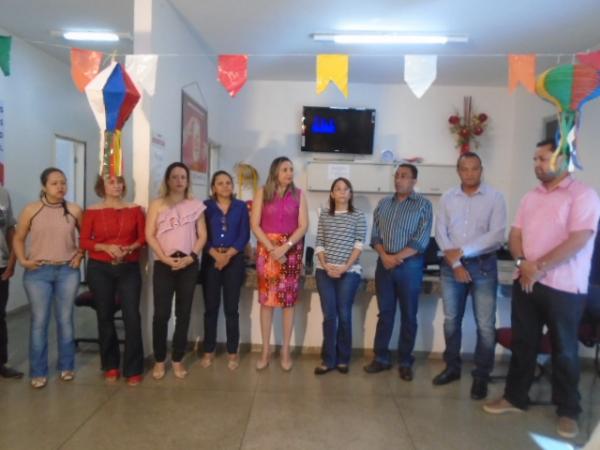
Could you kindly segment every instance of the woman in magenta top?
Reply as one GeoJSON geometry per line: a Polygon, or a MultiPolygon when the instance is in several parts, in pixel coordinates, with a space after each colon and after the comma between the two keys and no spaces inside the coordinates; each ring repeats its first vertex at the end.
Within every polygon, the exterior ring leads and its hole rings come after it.
{"type": "Polygon", "coordinates": [[[298,297],[303,251],[303,238],[308,227],[308,215],[305,197],[300,189],[296,188],[293,182],[293,164],[287,157],[278,157],[272,162],[266,183],[257,193],[253,203],[251,214],[251,228],[257,239],[257,268],[262,340],[262,353],[256,367],[260,371],[268,366],[270,358],[270,340],[273,312],[274,308],[283,308],[283,341],[280,364],[284,370],[289,371],[292,367],[290,352],[290,344],[293,322],[294,306],[298,297]]]}
{"type": "Polygon", "coordinates": [[[155,361],[153,376],[156,380],[164,378],[168,324],[171,314],[173,294],[175,294],[175,312],[176,320],[173,338],[172,359],[173,374],[178,378],[183,378],[188,374],[181,361],[185,353],[190,316],[198,269],[198,257],[206,241],[206,228],[203,215],[205,208],[204,203],[191,197],[189,170],[183,163],[175,162],[168,166],[165,173],[160,197],[152,202],[149,208],[146,226],[146,240],[154,252],[153,291],[154,297],[153,342],[155,361]]]}
{"type": "Polygon", "coordinates": [[[94,298],[98,322],[101,364],[106,381],[115,382],[120,376],[120,350],[114,323],[115,302],[118,298],[123,317],[125,332],[125,342],[123,366],[123,374],[131,387],[141,383],[144,363],[140,310],[141,278],[139,264],[140,248],[145,245],[145,217],[140,205],[126,203],[123,199],[126,193],[126,185],[123,177],[112,176],[106,177],[98,176],[95,188],[96,194],[104,200],[88,208],[84,215],[80,238],[80,247],[88,252],[89,260],[87,270],[87,279],[94,298]]]}

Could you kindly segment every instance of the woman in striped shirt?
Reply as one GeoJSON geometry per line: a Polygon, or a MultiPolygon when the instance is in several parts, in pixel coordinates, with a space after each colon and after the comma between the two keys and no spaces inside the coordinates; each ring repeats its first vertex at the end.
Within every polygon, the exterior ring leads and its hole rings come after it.
{"type": "Polygon", "coordinates": [[[366,219],[364,213],[353,208],[353,190],[350,181],[345,178],[337,178],[332,184],[330,191],[329,208],[322,211],[319,218],[315,253],[318,258],[316,274],[316,281],[323,313],[323,362],[313,370],[316,375],[321,375],[335,369],[342,373],[347,373],[352,347],[352,321],[351,316],[353,301],[361,279],[361,268],[358,261],[366,235],[366,219]]]}

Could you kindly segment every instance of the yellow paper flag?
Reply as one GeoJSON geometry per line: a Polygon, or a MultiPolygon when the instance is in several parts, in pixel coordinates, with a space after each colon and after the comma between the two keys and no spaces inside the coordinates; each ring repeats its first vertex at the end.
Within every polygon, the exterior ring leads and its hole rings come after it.
{"type": "Polygon", "coordinates": [[[317,77],[316,88],[317,94],[321,94],[327,87],[330,81],[334,83],[347,99],[348,95],[348,74],[349,60],[348,55],[338,54],[323,54],[317,55],[316,72],[317,77]]]}
{"type": "Polygon", "coordinates": [[[512,94],[520,82],[530,93],[535,93],[535,88],[536,80],[535,74],[536,62],[536,54],[524,54],[520,55],[512,54],[509,57],[509,90],[512,94]]]}

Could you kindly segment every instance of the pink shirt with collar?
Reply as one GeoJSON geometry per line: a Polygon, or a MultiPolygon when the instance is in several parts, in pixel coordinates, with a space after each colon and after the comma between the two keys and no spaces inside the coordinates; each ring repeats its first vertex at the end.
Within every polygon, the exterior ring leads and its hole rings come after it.
{"type": "MultiPolygon", "coordinates": [[[[542,184],[526,194],[521,201],[513,226],[521,229],[523,253],[526,259],[535,261],[566,240],[571,232],[589,230],[596,232],[600,213],[600,199],[594,190],[581,182],[568,176],[549,192],[542,184]]],[[[578,253],[568,260],[548,271],[539,281],[543,285],[565,292],[585,294],[588,288],[588,281],[594,242],[593,235],[578,253]]]]}

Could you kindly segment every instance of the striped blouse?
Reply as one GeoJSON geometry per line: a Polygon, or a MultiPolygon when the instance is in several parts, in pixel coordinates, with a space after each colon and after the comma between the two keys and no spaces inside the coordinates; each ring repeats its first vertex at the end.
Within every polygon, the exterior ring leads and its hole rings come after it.
{"type": "MultiPolygon", "coordinates": [[[[351,214],[346,211],[336,211],[334,215],[329,215],[329,209],[324,208],[321,212],[319,219],[317,233],[315,254],[325,253],[326,261],[331,264],[344,265],[350,257],[354,249],[362,249],[366,238],[366,218],[363,212],[355,209],[351,214]]],[[[357,260],[353,266],[348,270],[352,272],[360,272],[360,266],[357,260]]],[[[317,268],[321,268],[319,261],[317,257],[317,268]]]]}
{"type": "Polygon", "coordinates": [[[426,249],[430,239],[432,224],[432,203],[422,195],[413,192],[404,201],[398,201],[394,195],[383,198],[378,204],[373,214],[373,223],[371,239],[371,246],[382,244],[386,252],[392,254],[397,253],[406,247],[410,247],[422,254],[426,249]]]}

